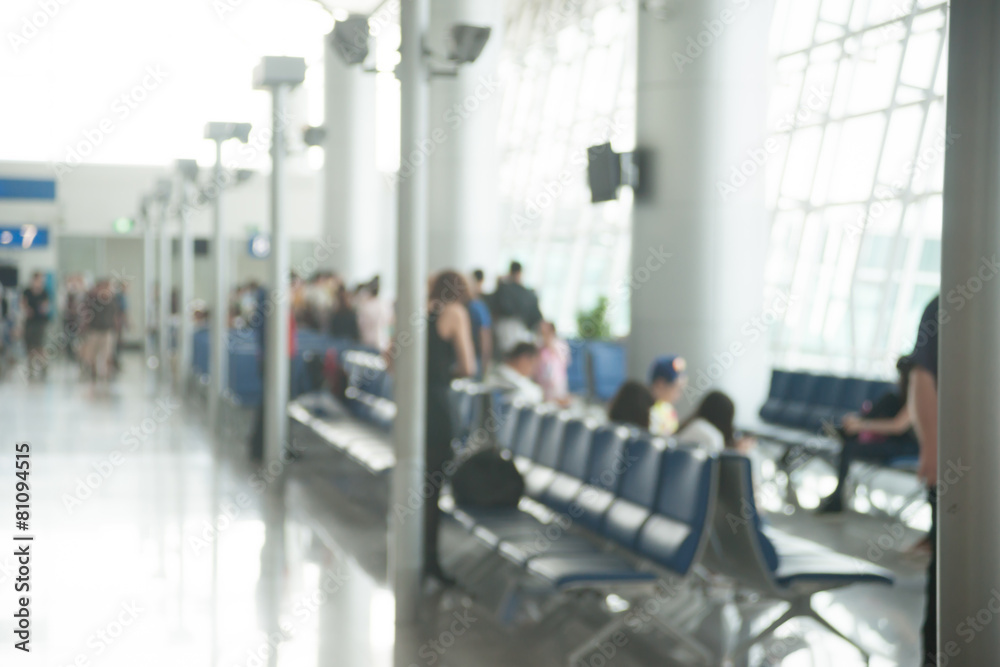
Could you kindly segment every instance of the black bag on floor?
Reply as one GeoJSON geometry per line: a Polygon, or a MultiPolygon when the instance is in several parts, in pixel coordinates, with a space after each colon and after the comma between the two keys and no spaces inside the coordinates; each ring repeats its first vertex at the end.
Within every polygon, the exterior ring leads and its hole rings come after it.
{"type": "Polygon", "coordinates": [[[458,505],[465,506],[491,508],[516,508],[525,488],[524,481],[512,460],[505,457],[499,449],[488,447],[473,454],[458,467],[451,479],[453,497],[458,505]]]}

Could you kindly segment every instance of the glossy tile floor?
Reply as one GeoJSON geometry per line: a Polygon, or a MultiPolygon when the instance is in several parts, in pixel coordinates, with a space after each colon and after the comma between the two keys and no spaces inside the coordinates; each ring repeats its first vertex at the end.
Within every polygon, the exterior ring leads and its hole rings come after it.
{"type": "MultiPolygon", "coordinates": [[[[25,383],[15,372],[0,381],[0,452],[0,515],[10,522],[0,533],[0,664],[45,666],[331,667],[564,665],[570,650],[585,643],[607,619],[601,609],[624,601],[596,596],[574,600],[569,613],[510,629],[496,621],[496,604],[510,573],[499,569],[483,579],[472,592],[429,590],[422,623],[412,636],[394,638],[392,595],[386,584],[384,490],[319,442],[301,438],[302,457],[275,479],[245,462],[247,414],[230,414],[225,436],[213,440],[204,425],[203,402],[191,391],[186,403],[162,393],[137,354],[124,357],[124,373],[107,388],[94,389],[68,364],[54,364],[46,380],[25,383]],[[11,614],[15,606],[13,545],[14,442],[31,442],[32,632],[30,656],[13,649],[11,614]]],[[[915,665],[923,591],[923,561],[902,554],[907,544],[897,543],[878,559],[896,571],[900,581],[893,589],[858,587],[816,599],[831,621],[874,653],[871,665],[915,665]]],[[[854,649],[807,621],[786,625],[781,638],[757,650],[753,664],[813,667],[863,664],[854,649]]],[[[864,555],[885,528],[883,521],[854,514],[820,521],[801,510],[773,518],[847,552],[864,555]]],[[[595,646],[578,665],[691,665],[690,658],[668,638],[646,627],[609,656],[595,646]]],[[[455,526],[445,526],[445,544],[451,565],[461,565],[481,555],[455,526]]],[[[705,645],[716,646],[729,609],[710,614],[696,635],[705,645]]],[[[763,605],[759,622],[766,624],[777,608],[763,605]]]]}

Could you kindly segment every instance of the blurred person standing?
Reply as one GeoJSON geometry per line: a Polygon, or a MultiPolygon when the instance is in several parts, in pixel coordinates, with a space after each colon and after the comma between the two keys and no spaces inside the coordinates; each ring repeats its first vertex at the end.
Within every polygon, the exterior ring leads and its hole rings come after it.
{"type": "Polygon", "coordinates": [[[932,519],[928,539],[931,552],[927,575],[926,604],[922,634],[922,659],[920,664],[929,667],[938,667],[937,622],[937,541],[936,537],[938,518],[937,495],[936,491],[938,458],[938,400],[937,383],[938,369],[939,297],[935,297],[926,307],[922,315],[918,328],[914,350],[910,355],[909,386],[907,404],[910,417],[919,445],[918,477],[927,487],[932,519]]]}
{"type": "Polygon", "coordinates": [[[450,584],[454,581],[444,573],[439,560],[438,535],[440,520],[439,498],[443,481],[445,464],[451,459],[453,453],[451,442],[454,436],[450,390],[452,380],[459,377],[470,377],[475,371],[475,355],[468,310],[469,290],[465,277],[454,271],[443,271],[432,280],[428,301],[427,328],[427,348],[425,450],[426,479],[440,481],[431,483],[432,493],[425,499],[424,548],[424,574],[437,579],[444,584],[450,584]]]}
{"type": "Polygon", "coordinates": [[[128,301],[126,291],[128,286],[123,282],[118,282],[113,288],[117,311],[116,313],[114,331],[114,346],[113,363],[116,370],[121,370],[120,356],[124,331],[128,331],[128,301]]]}
{"type": "Polygon", "coordinates": [[[356,342],[360,340],[360,335],[357,315],[352,304],[352,296],[343,283],[337,286],[336,302],[327,328],[329,334],[333,337],[356,342]]]}
{"type": "Polygon", "coordinates": [[[470,284],[470,300],[468,304],[473,339],[478,365],[476,379],[482,379],[487,372],[493,353],[492,320],[488,306],[482,297],[483,293],[484,272],[479,268],[472,272],[473,279],[470,284]]]}
{"type": "Polygon", "coordinates": [[[97,283],[88,296],[85,305],[84,320],[90,319],[87,323],[84,347],[85,351],[84,358],[91,371],[91,378],[103,383],[109,380],[113,363],[116,327],[119,317],[118,302],[110,281],[102,278],[97,283]]]}
{"type": "Polygon", "coordinates": [[[77,274],[73,274],[66,279],[66,291],[65,304],[63,310],[63,324],[67,337],[67,356],[72,361],[77,361],[81,340],[80,333],[82,325],[81,316],[86,295],[83,286],[83,278],[77,274]]]}
{"type": "Polygon", "coordinates": [[[537,296],[534,291],[529,289],[522,284],[523,267],[520,262],[514,261],[510,264],[508,275],[499,281],[496,289],[489,299],[491,308],[496,321],[494,331],[495,335],[496,351],[501,358],[513,349],[519,342],[534,342],[534,330],[542,319],[537,296]]]}
{"type": "Polygon", "coordinates": [[[46,372],[46,366],[42,351],[44,346],[44,338],[45,330],[51,311],[51,299],[45,284],[45,278],[42,272],[37,271],[33,274],[31,284],[23,291],[21,305],[24,316],[24,337],[28,360],[29,377],[33,377],[37,370],[43,378],[46,372]]]}
{"type": "Polygon", "coordinates": [[[380,298],[380,276],[375,276],[365,287],[358,296],[355,306],[360,337],[362,343],[381,352],[389,348],[390,341],[390,330],[393,319],[392,305],[380,298]]]}

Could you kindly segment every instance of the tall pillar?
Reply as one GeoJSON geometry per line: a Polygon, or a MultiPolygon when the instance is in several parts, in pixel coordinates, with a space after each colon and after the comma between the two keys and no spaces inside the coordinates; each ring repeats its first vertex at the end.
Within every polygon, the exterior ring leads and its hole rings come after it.
{"type": "MultiPolygon", "coordinates": [[[[396,459],[391,488],[388,543],[389,577],[394,592],[397,636],[395,665],[405,667],[413,657],[404,647],[407,630],[417,624],[423,554],[423,511],[401,516],[399,508],[405,508],[414,493],[419,495],[425,472],[425,433],[427,333],[420,317],[427,311],[428,179],[426,164],[415,165],[410,175],[399,180],[397,297],[396,310],[398,358],[394,360],[395,372],[394,392],[397,408],[393,431],[396,459]]],[[[401,152],[404,156],[411,147],[419,145],[429,137],[428,108],[429,100],[427,63],[420,49],[428,26],[430,0],[405,0],[401,6],[401,61],[396,70],[401,89],[401,152]]]]}
{"type": "Polygon", "coordinates": [[[381,232],[382,226],[378,198],[390,196],[381,185],[375,158],[375,74],[364,71],[360,64],[348,65],[334,41],[332,31],[325,39],[324,71],[325,75],[325,112],[323,221],[325,233],[336,243],[327,266],[340,273],[351,285],[385,271],[386,241],[381,232]]]}
{"type": "Polygon", "coordinates": [[[288,298],[289,290],[289,241],[284,214],[284,199],[286,191],[285,158],[286,103],[291,86],[280,84],[274,86],[272,92],[272,164],[270,201],[271,249],[269,280],[273,307],[266,317],[265,349],[264,426],[264,461],[269,464],[278,461],[286,444],[288,424],[287,411],[290,378],[289,347],[289,327],[290,310],[288,298]]]}
{"type": "Polygon", "coordinates": [[[190,186],[184,181],[181,185],[182,201],[180,216],[180,288],[178,310],[179,319],[178,330],[178,368],[177,379],[182,390],[186,388],[186,383],[190,373],[193,327],[190,308],[193,300],[194,265],[194,242],[191,230],[190,213],[186,207],[190,186]]]}
{"type": "MultiPolygon", "coordinates": [[[[428,47],[437,53],[444,51],[450,26],[457,23],[488,27],[493,29],[484,50],[476,61],[462,66],[456,77],[437,76],[431,82],[430,143],[421,153],[429,153],[429,269],[433,272],[449,267],[466,272],[474,268],[498,270],[500,234],[498,180],[498,147],[497,136],[501,99],[498,71],[503,35],[504,3],[500,0],[434,0],[431,10],[431,26],[427,41],[428,47]]],[[[401,174],[420,156],[404,153],[401,174]]]]}
{"type": "Polygon", "coordinates": [[[155,320],[153,308],[156,301],[155,291],[156,279],[156,230],[153,217],[154,216],[153,207],[156,205],[148,201],[143,208],[143,301],[145,308],[142,322],[144,337],[144,351],[147,367],[150,359],[157,353],[153,348],[152,325],[155,320]]]}
{"type": "Polygon", "coordinates": [[[170,202],[164,201],[160,205],[159,218],[159,263],[158,338],[160,379],[163,386],[167,386],[171,374],[170,336],[171,328],[170,323],[171,311],[172,273],[172,238],[169,232],[167,208],[170,202]]]}
{"type": "Polygon", "coordinates": [[[222,203],[224,175],[222,163],[222,140],[218,138],[215,142],[215,160],[213,179],[216,189],[213,201],[213,237],[212,246],[214,265],[212,297],[210,311],[210,336],[209,357],[211,384],[209,392],[209,424],[221,434],[220,411],[224,394],[228,388],[228,370],[229,352],[228,337],[229,295],[228,239],[223,223],[223,207],[222,203]]]}
{"type": "Polygon", "coordinates": [[[637,148],[648,151],[649,161],[640,177],[646,192],[634,204],[630,282],[631,328],[628,350],[630,375],[645,379],[650,362],[659,354],[678,353],[687,359],[690,387],[680,407],[683,413],[693,407],[708,386],[724,389],[734,399],[741,417],[754,413],[761,402],[767,382],[766,355],[768,336],[756,324],[768,308],[763,295],[763,274],[768,231],[762,172],[734,192],[721,192],[719,184],[766,140],[768,60],[767,43],[772,8],[769,1],[741,5],[724,0],[676,3],[670,10],[642,7],[638,12],[637,148]]]}
{"type": "Polygon", "coordinates": [[[1000,597],[1000,535],[995,529],[1000,493],[995,474],[1000,466],[1000,427],[994,397],[1000,393],[1000,279],[996,279],[997,257],[1000,253],[1000,193],[996,187],[1000,174],[1000,87],[996,74],[1000,61],[1000,6],[991,0],[953,0],[950,7],[947,116],[948,134],[956,138],[946,149],[943,204],[940,336],[938,492],[938,573],[939,647],[951,667],[968,667],[995,663],[1000,650],[1000,625],[995,621],[1000,597]]]}

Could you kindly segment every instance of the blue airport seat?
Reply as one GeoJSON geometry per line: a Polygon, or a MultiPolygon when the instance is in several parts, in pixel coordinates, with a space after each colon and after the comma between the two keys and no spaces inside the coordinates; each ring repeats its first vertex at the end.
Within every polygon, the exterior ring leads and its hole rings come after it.
{"type": "Polygon", "coordinates": [[[764,421],[770,422],[774,422],[777,418],[784,406],[784,402],[788,399],[791,386],[792,373],[780,370],[773,370],[772,374],[768,397],[759,414],[764,421]]]}
{"type": "Polygon", "coordinates": [[[654,446],[649,436],[636,436],[629,439],[625,449],[628,459],[626,468],[622,476],[619,493],[607,510],[601,535],[630,550],[634,548],[640,530],[651,514],[657,495],[660,480],[662,451],[654,446]]]}
{"type": "Polygon", "coordinates": [[[538,410],[527,406],[518,415],[511,441],[511,451],[514,456],[523,460],[532,461],[536,444],[540,417],[538,410]]]}
{"type": "Polygon", "coordinates": [[[831,376],[821,376],[815,387],[809,401],[811,405],[806,408],[802,417],[802,428],[814,432],[820,431],[825,423],[834,423],[836,415],[836,401],[843,389],[846,378],[831,376]]]}
{"type": "Polygon", "coordinates": [[[855,646],[867,660],[867,653],[815,611],[811,602],[813,594],[859,583],[892,585],[893,579],[891,573],[866,561],[846,556],[794,536],[786,536],[774,529],[765,530],[755,504],[750,462],[747,457],[730,452],[719,455],[719,478],[717,500],[714,508],[712,549],[706,554],[706,565],[712,571],[735,580],[741,587],[771,599],[789,602],[787,610],[767,628],[741,642],[730,655],[737,661],[745,660],[751,648],[790,620],[801,617],[810,617],[855,646]]]}
{"type": "Polygon", "coordinates": [[[835,402],[836,406],[848,412],[859,412],[866,397],[868,388],[870,381],[862,378],[845,378],[842,385],[842,390],[835,402]]]}
{"type": "Polygon", "coordinates": [[[566,419],[557,412],[553,411],[540,417],[536,446],[532,456],[533,466],[524,474],[525,488],[525,495],[532,498],[538,498],[551,482],[556,473],[563,442],[562,440],[566,419]]]}
{"type": "Polygon", "coordinates": [[[571,514],[580,525],[596,533],[602,532],[605,515],[618,492],[620,478],[626,469],[628,460],[625,446],[629,433],[624,426],[606,425],[596,428],[591,439],[590,454],[584,484],[573,500],[571,514]]]}
{"type": "MultiPolygon", "coordinates": [[[[568,421],[563,430],[564,439],[561,457],[557,467],[557,472],[550,483],[540,495],[539,500],[554,511],[572,516],[575,512],[573,506],[574,500],[582,487],[587,474],[595,431],[582,420],[576,419],[568,421]]],[[[601,433],[611,433],[611,438],[615,432],[605,429],[601,433]]]]}
{"type": "Polygon", "coordinates": [[[570,352],[570,361],[567,369],[568,383],[569,390],[572,394],[579,395],[586,395],[588,386],[587,379],[586,344],[583,340],[569,340],[568,344],[570,352]]]}
{"type": "Polygon", "coordinates": [[[624,346],[618,343],[603,341],[591,341],[587,346],[589,356],[594,395],[600,400],[606,402],[612,399],[626,379],[626,355],[624,346]]]}
{"type": "Polygon", "coordinates": [[[684,448],[666,451],[663,456],[658,498],[654,507],[654,513],[643,526],[635,548],[640,554],[680,575],[685,575],[697,560],[705,543],[718,486],[716,463],[702,451],[684,448]]]}
{"type": "Polygon", "coordinates": [[[806,414],[810,407],[817,391],[822,388],[822,377],[807,373],[795,374],[792,380],[792,389],[791,394],[784,404],[783,408],[777,416],[776,422],[782,425],[797,428],[803,428],[806,414]]]}
{"type": "MultiPolygon", "coordinates": [[[[640,555],[651,557],[655,562],[681,576],[688,574],[707,542],[717,483],[714,460],[699,451],[669,450],[659,455],[661,463],[655,472],[661,476],[655,513],[641,525],[637,545],[640,555]]],[[[652,570],[641,570],[620,556],[609,554],[580,555],[580,554],[538,556],[527,562],[527,570],[558,588],[591,587],[620,583],[642,583],[656,581],[660,576],[652,570]]],[[[635,481],[641,486],[647,485],[649,477],[643,475],[635,481]]]]}
{"type": "Polygon", "coordinates": [[[522,413],[529,410],[534,410],[531,406],[515,402],[508,404],[501,414],[501,420],[497,433],[497,443],[500,448],[508,451],[512,450],[517,432],[517,428],[522,418],[522,413]]]}

